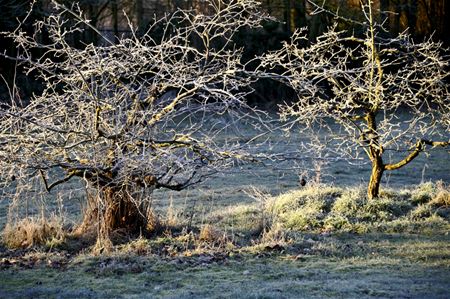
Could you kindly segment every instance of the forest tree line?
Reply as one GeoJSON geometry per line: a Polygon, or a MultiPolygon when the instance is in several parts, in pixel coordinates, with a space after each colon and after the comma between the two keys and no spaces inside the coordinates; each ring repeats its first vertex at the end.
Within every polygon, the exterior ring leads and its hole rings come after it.
{"type": "MultiPolygon", "coordinates": [[[[361,28],[357,22],[351,22],[359,15],[360,0],[329,0],[325,1],[297,0],[261,0],[261,9],[278,21],[264,23],[261,30],[244,31],[237,35],[237,44],[245,47],[245,58],[251,58],[268,50],[273,50],[281,47],[281,41],[286,41],[297,28],[306,28],[309,39],[313,41],[333,24],[338,23],[338,29],[352,29],[357,35],[361,28]]],[[[161,17],[178,9],[190,9],[198,13],[207,13],[211,8],[208,0],[81,0],[77,1],[61,0],[59,2],[69,7],[77,3],[91,24],[110,40],[130,35],[130,23],[140,35],[145,33],[154,17],[161,17]]],[[[432,35],[435,40],[442,41],[446,47],[450,45],[450,36],[445,29],[449,28],[450,2],[443,0],[373,0],[376,22],[384,25],[386,36],[393,36],[406,31],[419,41],[432,35]]],[[[0,31],[11,31],[18,25],[18,21],[25,17],[32,1],[28,0],[0,0],[0,31]]],[[[15,79],[18,86],[22,86],[22,95],[27,98],[38,85],[27,78],[15,78],[16,62],[0,56],[0,72],[10,84],[15,79]]],[[[71,35],[69,43],[80,48],[87,44],[101,45],[104,41],[98,34],[89,28],[83,28],[86,30],[71,35]]],[[[31,33],[34,20],[49,14],[52,9],[51,0],[38,0],[34,5],[33,13],[24,25],[31,33]]],[[[11,41],[0,36],[0,51],[13,58],[17,55],[15,47],[11,41]]],[[[269,94],[269,99],[283,97],[277,90],[263,90],[254,94],[269,94]]],[[[0,94],[6,94],[7,88],[2,84],[0,94]]],[[[48,38],[43,36],[43,42],[48,38]]]]}

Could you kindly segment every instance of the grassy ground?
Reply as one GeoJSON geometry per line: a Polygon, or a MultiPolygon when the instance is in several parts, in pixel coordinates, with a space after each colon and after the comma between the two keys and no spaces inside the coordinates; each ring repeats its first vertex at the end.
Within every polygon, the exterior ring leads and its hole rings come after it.
{"type": "Polygon", "coordinates": [[[224,298],[332,298],[347,297],[420,298],[448,298],[450,270],[450,236],[387,235],[381,234],[357,235],[345,234],[327,236],[308,235],[306,239],[291,244],[285,248],[275,250],[268,248],[254,252],[217,252],[199,253],[192,256],[181,256],[163,257],[151,254],[140,255],[122,252],[102,257],[83,255],[68,259],[66,264],[61,262],[65,258],[54,254],[46,254],[39,260],[35,252],[36,264],[30,269],[26,266],[10,265],[0,270],[0,298],[103,298],[107,297],[132,298],[154,297],[175,298],[203,298],[207,297],[224,298]]]}
{"type": "Polygon", "coordinates": [[[215,210],[212,197],[195,208],[203,213],[192,221],[188,214],[167,213],[165,231],[149,239],[118,235],[114,252],[94,256],[90,251],[91,243],[69,235],[61,236],[62,227],[57,225],[57,219],[48,222],[22,223],[22,227],[32,227],[33,235],[17,234],[10,226],[9,239],[5,233],[0,251],[0,298],[141,298],[145,297],[176,298],[348,298],[447,298],[450,287],[450,194],[448,186],[441,182],[424,184],[414,189],[397,191],[385,190],[376,202],[366,201],[362,188],[339,188],[330,186],[314,185],[274,196],[255,190],[246,192],[255,200],[215,210]],[[25,245],[23,249],[7,249],[6,244],[25,245]],[[43,245],[29,247],[33,237],[43,245]],[[185,229],[190,222],[192,229],[185,229]]]}

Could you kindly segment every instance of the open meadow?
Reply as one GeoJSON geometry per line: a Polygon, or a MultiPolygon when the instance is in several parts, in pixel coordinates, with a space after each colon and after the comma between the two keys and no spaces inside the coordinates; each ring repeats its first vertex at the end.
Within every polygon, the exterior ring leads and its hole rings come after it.
{"type": "MultiPolygon", "coordinates": [[[[450,285],[450,218],[449,167],[448,152],[438,149],[430,155],[421,157],[384,182],[380,200],[375,202],[366,201],[364,185],[368,175],[368,166],[354,167],[338,160],[315,170],[311,161],[268,165],[251,164],[239,166],[209,180],[196,188],[179,192],[171,191],[158,191],[154,193],[153,204],[160,228],[150,237],[129,236],[119,232],[113,237],[115,245],[112,253],[98,255],[92,254],[90,250],[94,240],[80,239],[68,233],[44,241],[42,245],[16,250],[8,249],[4,243],[0,248],[0,298],[151,298],[155,297],[164,298],[338,298],[447,298],[450,285]],[[299,185],[300,168],[310,170],[302,174],[309,180],[304,188],[299,185]]],[[[69,231],[79,220],[84,195],[81,188],[78,195],[73,195],[71,201],[47,203],[48,215],[62,218],[69,231]]],[[[294,142],[282,143],[283,138],[275,136],[275,150],[289,152],[295,149],[294,142]]],[[[4,198],[0,201],[2,230],[6,222],[8,201],[4,198]]],[[[28,238],[12,230],[9,242],[22,242],[28,238]]],[[[40,203],[28,202],[30,212],[40,203]]],[[[77,183],[64,187],[76,190],[77,183]]],[[[8,241],[5,230],[3,241],[8,241]]]]}
{"type": "Polygon", "coordinates": [[[0,298],[419,298],[450,298],[450,109],[449,1],[339,1],[335,0],[273,1],[236,0],[26,1],[0,1],[0,233],[0,298]]]}

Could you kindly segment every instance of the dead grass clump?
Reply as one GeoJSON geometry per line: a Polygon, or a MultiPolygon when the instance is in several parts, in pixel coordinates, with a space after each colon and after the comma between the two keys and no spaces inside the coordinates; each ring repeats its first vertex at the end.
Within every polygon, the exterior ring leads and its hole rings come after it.
{"type": "Polygon", "coordinates": [[[433,197],[429,203],[431,205],[435,207],[446,207],[444,208],[450,207],[450,191],[448,187],[447,189],[443,189],[438,191],[436,195],[433,197]]]}
{"type": "Polygon", "coordinates": [[[366,222],[387,221],[406,215],[412,208],[409,199],[409,195],[404,192],[399,192],[392,190],[384,190],[380,192],[380,197],[373,200],[368,200],[365,193],[365,189],[361,187],[346,190],[335,201],[332,208],[332,213],[347,218],[352,222],[366,222]]]}
{"type": "Polygon", "coordinates": [[[446,185],[442,182],[438,182],[436,185],[436,193],[435,195],[428,204],[434,210],[436,214],[443,218],[447,220],[450,220],[450,189],[448,185],[446,185]]]}
{"type": "Polygon", "coordinates": [[[358,215],[361,219],[373,222],[378,221],[388,221],[393,220],[401,216],[405,216],[410,209],[410,207],[408,203],[403,202],[401,198],[385,198],[381,197],[375,200],[368,200],[363,208],[361,215],[358,215]]]}
{"type": "Polygon", "coordinates": [[[320,200],[309,200],[302,206],[292,211],[286,212],[280,215],[280,219],[284,224],[285,227],[289,229],[300,230],[305,230],[317,228],[321,226],[322,221],[325,217],[326,213],[323,209],[323,202],[320,200]]]}
{"type": "Polygon", "coordinates": [[[415,204],[417,202],[417,198],[425,198],[427,199],[424,203],[420,204],[415,208],[411,211],[410,215],[411,219],[417,220],[436,215],[445,219],[450,220],[450,190],[449,186],[440,181],[436,183],[428,183],[420,185],[418,188],[412,191],[412,200],[415,204]]]}
{"type": "Polygon", "coordinates": [[[314,200],[318,200],[322,202],[323,208],[328,210],[336,197],[342,193],[342,189],[330,186],[320,185],[311,185],[313,186],[306,187],[299,190],[295,190],[278,196],[271,199],[267,207],[277,214],[283,213],[287,211],[290,211],[304,205],[309,201],[314,200]]]}
{"type": "Polygon", "coordinates": [[[409,216],[410,219],[415,220],[423,219],[429,217],[433,214],[433,209],[427,204],[420,204],[413,210],[411,212],[409,216]]]}
{"type": "Polygon", "coordinates": [[[413,234],[419,232],[425,234],[434,234],[441,231],[446,232],[449,230],[450,226],[448,221],[438,215],[434,213],[428,216],[421,218],[411,219],[411,217],[401,217],[392,221],[387,222],[383,222],[377,223],[376,230],[388,233],[409,233],[413,234]]]}
{"type": "Polygon", "coordinates": [[[285,244],[287,239],[286,232],[280,223],[276,223],[273,225],[269,228],[265,230],[264,231],[261,237],[260,242],[266,244],[285,244]]]}
{"type": "Polygon", "coordinates": [[[354,188],[350,189],[344,191],[340,197],[336,198],[331,210],[332,214],[339,215],[343,217],[355,218],[358,213],[362,210],[367,201],[364,188],[354,188]]]}
{"type": "Polygon", "coordinates": [[[436,190],[435,187],[435,183],[434,185],[431,181],[426,183],[420,184],[417,188],[412,191],[411,201],[415,204],[421,204],[429,202],[432,198],[436,190]]]}
{"type": "Polygon", "coordinates": [[[211,224],[207,224],[202,226],[199,232],[198,236],[198,240],[199,240],[201,244],[199,245],[203,245],[207,244],[208,245],[219,246],[223,244],[226,244],[228,241],[226,234],[213,226],[211,224]]]}
{"type": "Polygon", "coordinates": [[[353,226],[348,218],[340,214],[336,213],[330,213],[324,220],[323,227],[325,231],[333,231],[335,230],[348,231],[352,230],[353,226]]]}
{"type": "Polygon", "coordinates": [[[83,221],[81,223],[74,231],[71,235],[73,238],[86,245],[92,246],[92,253],[97,254],[109,253],[113,251],[115,245],[126,243],[131,238],[135,237],[142,234],[149,235],[158,235],[169,229],[169,224],[173,224],[173,218],[169,222],[161,219],[153,210],[149,210],[147,214],[145,227],[139,231],[128,230],[127,228],[121,228],[111,229],[102,218],[95,210],[95,207],[86,209],[83,221]],[[98,219],[93,217],[95,214],[98,219]]]}
{"type": "Polygon", "coordinates": [[[41,246],[54,247],[64,242],[66,234],[63,228],[64,221],[58,217],[42,218],[44,217],[35,218],[29,217],[21,220],[14,224],[8,223],[5,228],[2,235],[2,239],[5,245],[10,248],[28,248],[34,246],[41,246]]]}
{"type": "Polygon", "coordinates": [[[151,253],[151,245],[149,240],[141,236],[139,236],[139,237],[125,244],[124,245],[121,249],[122,252],[128,253],[132,253],[138,255],[146,255],[150,253],[151,253]]]}
{"type": "Polygon", "coordinates": [[[112,252],[113,248],[113,244],[111,240],[111,233],[104,223],[104,221],[100,221],[96,242],[92,250],[93,253],[97,255],[98,254],[108,253],[112,252]]]}
{"type": "Polygon", "coordinates": [[[281,223],[275,223],[270,227],[263,231],[259,238],[252,240],[249,245],[241,248],[240,251],[255,254],[265,253],[263,254],[278,252],[282,251],[289,247],[292,243],[292,239],[289,238],[286,230],[281,223]]]}
{"type": "MultiPolygon", "coordinates": [[[[155,234],[159,233],[163,230],[166,225],[161,221],[160,217],[157,215],[152,211],[150,211],[147,216],[147,223],[146,227],[147,233],[151,233],[155,234]]],[[[171,225],[173,224],[173,219],[171,219],[171,223],[165,223],[171,225]]]]}

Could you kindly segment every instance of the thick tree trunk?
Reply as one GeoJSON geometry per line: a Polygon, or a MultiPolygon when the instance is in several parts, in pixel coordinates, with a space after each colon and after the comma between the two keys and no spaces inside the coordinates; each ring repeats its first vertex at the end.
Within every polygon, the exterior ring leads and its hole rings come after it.
{"type": "Polygon", "coordinates": [[[373,158],[372,163],[372,170],[370,179],[368,187],[368,197],[370,200],[378,197],[380,188],[381,180],[384,170],[384,165],[381,156],[378,156],[373,158]]]}
{"type": "Polygon", "coordinates": [[[138,232],[141,230],[145,230],[147,211],[143,210],[138,205],[139,200],[135,200],[129,195],[126,192],[118,190],[114,190],[114,188],[107,188],[103,191],[104,197],[102,198],[104,206],[104,220],[107,228],[111,230],[120,229],[125,229],[129,232],[138,232]]]}
{"type": "Polygon", "coordinates": [[[85,211],[83,222],[77,229],[77,233],[82,234],[89,232],[97,234],[97,242],[95,251],[103,250],[107,251],[111,244],[110,239],[111,233],[118,230],[130,234],[147,233],[157,228],[157,222],[150,209],[149,203],[141,198],[135,198],[131,196],[132,192],[127,188],[102,187],[104,188],[92,189],[88,194],[88,206],[85,211]]]}

